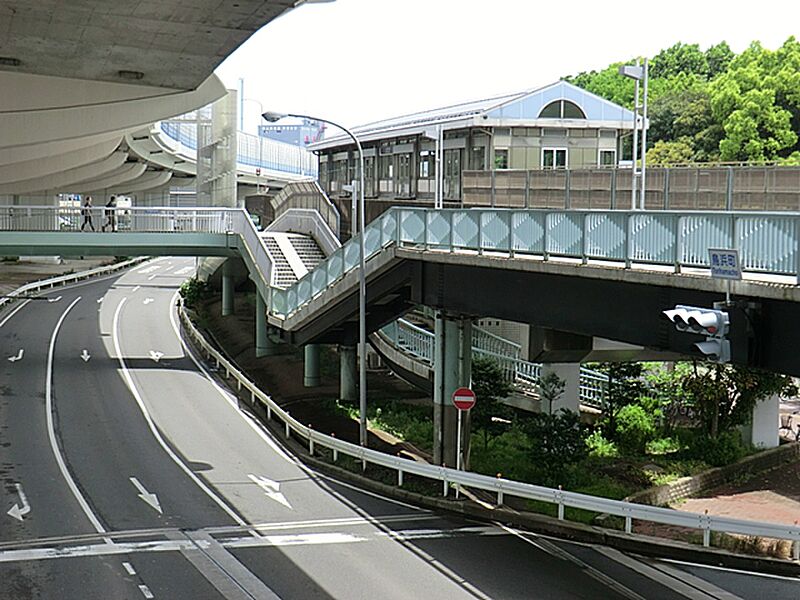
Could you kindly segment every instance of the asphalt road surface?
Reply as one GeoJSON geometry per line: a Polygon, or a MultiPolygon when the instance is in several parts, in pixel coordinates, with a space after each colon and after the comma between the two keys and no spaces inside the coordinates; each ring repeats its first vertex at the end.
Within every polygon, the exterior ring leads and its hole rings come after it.
{"type": "Polygon", "coordinates": [[[116,276],[53,291],[47,297],[0,315],[0,598],[111,599],[169,598],[398,599],[414,598],[675,599],[800,598],[798,580],[641,559],[611,549],[568,543],[500,526],[456,519],[383,498],[310,471],[285,451],[279,442],[243,411],[181,342],[173,303],[179,284],[193,273],[194,259],[157,259],[116,276]]]}

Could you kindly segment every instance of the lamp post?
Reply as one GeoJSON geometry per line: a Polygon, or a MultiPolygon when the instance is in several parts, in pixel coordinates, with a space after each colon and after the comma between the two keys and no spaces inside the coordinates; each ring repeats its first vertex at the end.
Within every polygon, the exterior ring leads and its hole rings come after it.
{"type": "MultiPolygon", "coordinates": [[[[256,130],[256,137],[258,144],[258,166],[255,171],[256,171],[257,194],[261,193],[260,179],[261,171],[263,167],[263,140],[256,130]]],[[[245,102],[252,102],[258,105],[261,113],[263,113],[264,109],[262,103],[256,99],[243,97],[241,100],[242,104],[245,102]]]]}
{"type": "Polygon", "coordinates": [[[644,66],[640,66],[638,59],[635,65],[623,65],[619,67],[619,75],[635,80],[634,128],[633,132],[632,173],[632,210],[637,208],[636,198],[637,188],[637,163],[639,118],[639,90],[640,82],[643,82],[644,89],[642,125],[642,152],[641,185],[639,208],[643,210],[645,206],[646,194],[646,154],[647,130],[648,84],[648,59],[644,58],[644,66]]]}
{"type": "Polygon", "coordinates": [[[354,142],[358,150],[360,175],[358,187],[354,192],[358,194],[359,228],[360,233],[359,242],[359,323],[359,405],[360,443],[363,447],[367,445],[366,394],[367,390],[366,373],[366,292],[365,269],[365,243],[364,239],[365,223],[365,172],[363,148],[359,140],[349,129],[330,120],[300,114],[288,113],[267,112],[262,113],[262,117],[269,122],[275,122],[286,117],[291,117],[321,121],[338,128],[347,134],[354,142]]]}

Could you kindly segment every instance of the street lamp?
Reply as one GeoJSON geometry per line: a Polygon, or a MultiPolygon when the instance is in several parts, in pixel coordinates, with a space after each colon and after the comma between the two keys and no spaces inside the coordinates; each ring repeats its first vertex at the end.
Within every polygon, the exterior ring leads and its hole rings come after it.
{"type": "Polygon", "coordinates": [[[364,240],[365,222],[365,170],[363,149],[359,140],[349,129],[330,120],[300,114],[288,113],[280,113],[268,111],[261,114],[267,122],[276,122],[286,117],[291,117],[324,122],[345,132],[354,142],[358,150],[360,175],[357,193],[358,193],[359,229],[360,233],[359,242],[359,336],[359,401],[360,445],[367,447],[366,394],[367,390],[366,373],[366,292],[365,269],[365,244],[364,240]]]}
{"type": "Polygon", "coordinates": [[[646,161],[647,127],[648,85],[648,59],[644,58],[644,65],[640,67],[638,59],[635,65],[621,65],[618,73],[635,81],[634,128],[633,132],[632,177],[632,209],[636,209],[637,177],[638,127],[639,105],[639,89],[640,81],[643,81],[644,91],[642,127],[642,154],[640,208],[645,209],[646,191],[646,161]]]}
{"type": "MultiPolygon", "coordinates": [[[[258,144],[258,166],[255,171],[256,171],[257,194],[261,194],[260,177],[263,166],[263,140],[257,129],[256,137],[258,144]]],[[[264,112],[264,108],[261,102],[252,98],[245,98],[241,98],[242,106],[244,102],[252,102],[258,105],[259,108],[262,114],[264,112]]]]}

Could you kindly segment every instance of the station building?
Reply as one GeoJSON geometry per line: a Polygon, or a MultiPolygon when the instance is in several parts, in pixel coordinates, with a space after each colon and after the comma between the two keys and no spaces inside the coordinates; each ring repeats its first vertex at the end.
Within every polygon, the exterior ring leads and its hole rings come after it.
{"type": "MultiPolygon", "coordinates": [[[[436,155],[437,139],[441,139],[441,161],[443,173],[443,201],[460,202],[462,198],[462,173],[467,170],[484,171],[499,169],[573,169],[617,166],[620,159],[622,137],[633,130],[633,112],[564,81],[559,81],[543,88],[420,112],[351,128],[363,145],[365,160],[365,197],[379,201],[372,204],[420,203],[429,204],[434,198],[436,183],[436,155]]],[[[309,145],[319,155],[319,181],[322,188],[347,214],[346,203],[338,199],[351,196],[345,188],[357,175],[358,151],[348,136],[340,135],[309,145]]]]}

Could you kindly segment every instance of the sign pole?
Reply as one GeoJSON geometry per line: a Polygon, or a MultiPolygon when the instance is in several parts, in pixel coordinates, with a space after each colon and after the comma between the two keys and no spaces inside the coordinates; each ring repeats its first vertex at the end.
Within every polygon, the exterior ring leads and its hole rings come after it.
{"type": "MultiPolygon", "coordinates": [[[[456,470],[460,471],[462,467],[461,466],[462,460],[461,456],[462,428],[462,410],[457,410],[457,447],[456,466],[456,470]]],[[[456,484],[456,499],[459,499],[460,485],[456,484]]]]}

